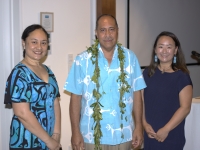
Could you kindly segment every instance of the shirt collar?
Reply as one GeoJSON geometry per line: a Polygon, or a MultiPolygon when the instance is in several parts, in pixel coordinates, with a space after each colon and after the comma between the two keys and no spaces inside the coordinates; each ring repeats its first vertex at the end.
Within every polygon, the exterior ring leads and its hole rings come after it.
{"type": "MultiPolygon", "coordinates": [[[[113,58],[117,58],[118,56],[118,45],[116,43],[114,51],[113,58]]],[[[102,49],[99,42],[98,47],[99,53],[99,57],[104,57],[104,54],[102,49]]]]}

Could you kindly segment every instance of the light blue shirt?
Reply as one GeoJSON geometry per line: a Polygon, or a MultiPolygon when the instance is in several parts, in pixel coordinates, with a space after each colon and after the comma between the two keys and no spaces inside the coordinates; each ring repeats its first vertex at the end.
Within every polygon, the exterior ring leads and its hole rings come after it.
{"type": "MultiPolygon", "coordinates": [[[[120,116],[121,116],[119,104],[119,96],[120,98],[119,90],[120,86],[117,80],[120,73],[120,63],[118,59],[118,51],[116,45],[114,53],[110,67],[107,60],[104,56],[103,52],[99,44],[98,46],[99,50],[99,54],[100,82],[100,93],[104,92],[107,93],[102,95],[100,102],[103,106],[101,109],[103,120],[100,121],[103,135],[101,139],[101,144],[114,145],[130,141],[132,140],[132,133],[134,128],[134,124],[132,116],[133,102],[133,92],[140,90],[146,87],[141,71],[140,66],[135,54],[131,51],[124,47],[122,47],[124,51],[125,58],[125,66],[124,68],[127,75],[126,79],[131,88],[129,93],[125,93],[123,100],[126,105],[124,119],[127,115],[127,121],[121,120],[120,116]],[[121,130],[120,125],[123,122],[123,130],[121,130]],[[124,135],[124,139],[121,138],[122,132],[124,135]]],[[[78,55],[75,59],[65,84],[64,89],[74,94],[78,95],[82,95],[81,104],[81,110],[80,129],[85,143],[94,143],[93,132],[94,121],[92,117],[93,111],[90,105],[94,103],[95,100],[92,94],[95,87],[96,87],[93,81],[91,81],[91,77],[93,76],[94,66],[91,61],[91,54],[85,51],[78,55]]]]}

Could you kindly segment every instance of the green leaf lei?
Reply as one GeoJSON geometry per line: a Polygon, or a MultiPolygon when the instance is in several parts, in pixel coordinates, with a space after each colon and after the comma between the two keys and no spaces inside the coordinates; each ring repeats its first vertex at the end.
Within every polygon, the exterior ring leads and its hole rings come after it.
{"type": "MultiPolygon", "coordinates": [[[[101,130],[101,126],[100,122],[103,118],[102,119],[101,107],[103,107],[104,106],[100,103],[100,99],[105,92],[103,90],[103,94],[99,93],[100,84],[99,83],[100,73],[100,69],[98,65],[98,55],[99,53],[98,48],[99,40],[97,39],[93,45],[91,47],[87,48],[87,52],[92,54],[91,58],[92,64],[96,65],[95,66],[94,73],[91,79],[96,85],[96,89],[93,90],[93,96],[96,100],[90,107],[94,108],[93,109],[93,113],[92,117],[94,120],[94,124],[95,124],[94,128],[94,132],[93,137],[94,135],[95,150],[102,150],[101,146],[100,145],[100,140],[103,135],[101,130]]],[[[126,105],[122,100],[125,93],[128,92],[131,87],[125,79],[127,74],[124,71],[124,66],[125,58],[123,48],[122,50],[121,45],[123,44],[117,43],[118,47],[118,58],[120,62],[120,70],[121,72],[116,81],[120,83],[119,93],[120,92],[119,104],[121,115],[121,120],[123,120],[123,116],[126,110],[125,109],[126,105]]],[[[123,129],[123,125],[122,122],[120,126],[122,130],[123,129]]],[[[123,131],[121,137],[122,138],[124,138],[123,131]]],[[[127,115],[125,118],[126,122],[127,120],[127,115]]]]}

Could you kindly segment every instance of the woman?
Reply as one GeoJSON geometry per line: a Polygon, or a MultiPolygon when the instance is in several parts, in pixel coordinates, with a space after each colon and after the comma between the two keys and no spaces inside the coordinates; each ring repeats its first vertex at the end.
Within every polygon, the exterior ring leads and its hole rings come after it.
{"type": "Polygon", "coordinates": [[[10,150],[59,150],[61,146],[60,141],[61,123],[59,98],[60,96],[58,87],[56,79],[52,71],[46,66],[41,63],[41,59],[45,57],[47,53],[48,41],[48,35],[44,28],[39,25],[35,24],[27,27],[24,31],[22,35],[22,43],[24,50],[23,55],[24,59],[16,65],[9,76],[7,80],[5,96],[4,103],[6,104],[11,103],[14,113],[11,124],[10,129],[10,150]]]}
{"type": "Polygon", "coordinates": [[[178,39],[173,33],[167,32],[161,32],[157,37],[154,44],[152,54],[151,62],[148,68],[145,69],[143,73],[144,78],[147,85],[147,88],[142,91],[143,99],[144,103],[143,124],[145,130],[144,137],[144,150],[183,150],[185,142],[184,127],[186,117],[190,111],[192,98],[192,83],[189,74],[189,72],[186,66],[180,43],[178,39]]]}

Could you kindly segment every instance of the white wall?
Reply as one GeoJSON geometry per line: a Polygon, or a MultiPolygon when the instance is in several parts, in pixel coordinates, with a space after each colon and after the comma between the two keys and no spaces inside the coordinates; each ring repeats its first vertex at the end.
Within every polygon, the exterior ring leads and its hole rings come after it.
{"type": "Polygon", "coordinates": [[[179,38],[184,55],[185,55],[186,63],[194,63],[197,61],[191,58],[191,51],[195,50],[200,52],[199,48],[200,30],[200,16],[199,18],[200,10],[199,8],[200,4],[200,0],[175,0],[177,1],[171,0],[153,0],[149,1],[143,0],[131,0],[130,3],[130,48],[136,51],[136,55],[138,56],[140,64],[144,67],[150,63],[150,57],[154,41],[156,37],[160,32],[165,31],[169,31],[174,33],[179,38]]]}
{"type": "Polygon", "coordinates": [[[119,43],[120,43],[124,46],[127,46],[127,0],[116,0],[116,18],[118,23],[119,29],[119,35],[118,39],[119,43]]]}
{"type": "Polygon", "coordinates": [[[188,66],[188,68],[190,72],[190,76],[192,80],[193,84],[193,97],[199,97],[200,95],[200,65],[195,65],[193,66],[188,66]]]}
{"type": "MultiPolygon", "coordinates": [[[[154,40],[160,32],[164,31],[168,31],[172,32],[178,36],[187,64],[193,63],[197,63],[197,61],[191,57],[191,52],[194,50],[200,52],[199,46],[200,32],[200,16],[199,18],[200,10],[199,8],[200,2],[199,0],[189,0],[191,1],[183,0],[153,0],[149,1],[143,0],[130,0],[130,40],[129,38],[130,45],[130,49],[134,51],[138,57],[141,66],[145,66],[149,65],[151,57],[150,58],[154,40]]],[[[196,76],[200,74],[200,65],[195,66],[188,66],[193,84],[194,89],[193,94],[194,97],[200,96],[200,78],[196,76]]]]}

